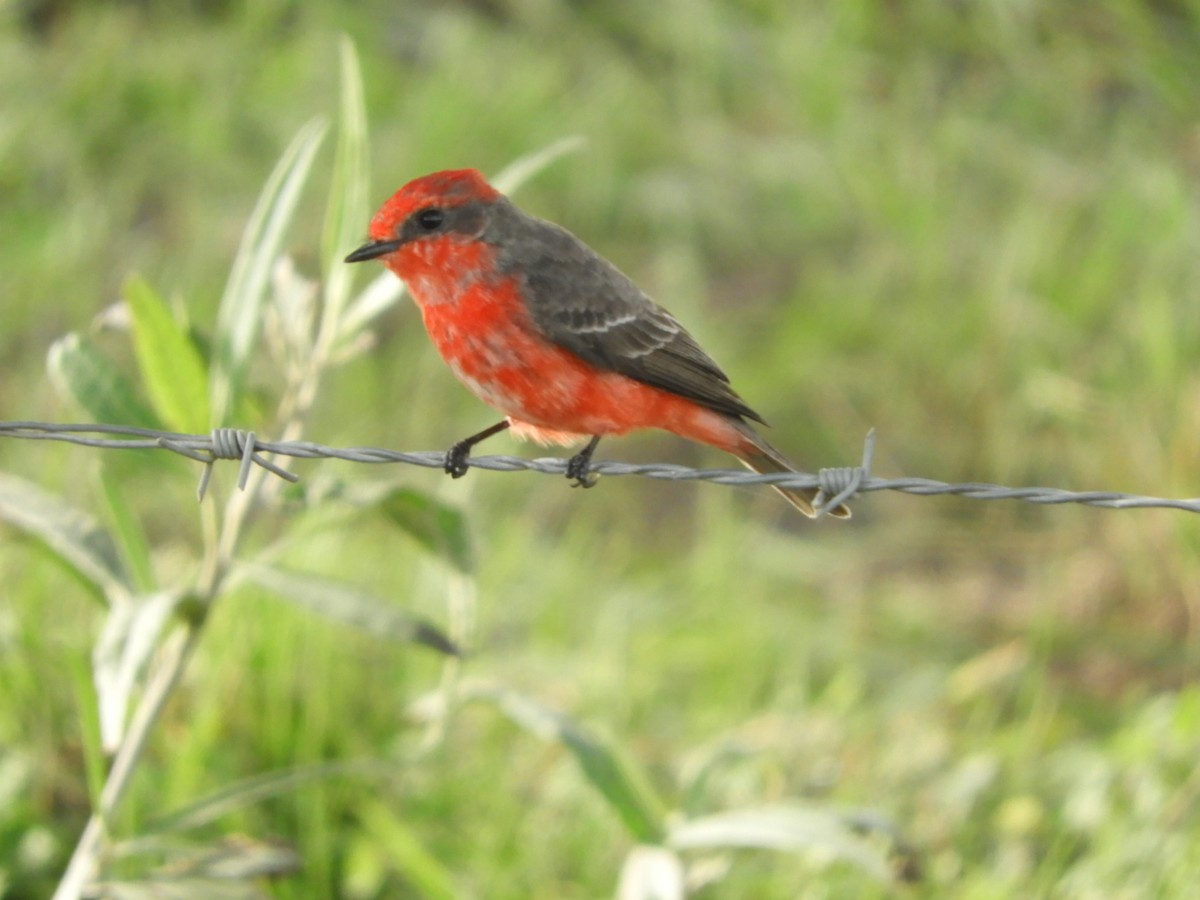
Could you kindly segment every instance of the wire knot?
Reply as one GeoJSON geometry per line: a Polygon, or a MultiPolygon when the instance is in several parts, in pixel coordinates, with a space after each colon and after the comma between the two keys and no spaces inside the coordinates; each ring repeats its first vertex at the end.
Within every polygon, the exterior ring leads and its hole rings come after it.
{"type": "Polygon", "coordinates": [[[208,456],[194,457],[205,463],[197,490],[198,501],[202,501],[207,492],[215,462],[219,460],[241,460],[237,485],[240,490],[245,490],[251,466],[256,465],[292,483],[299,481],[299,476],[275,464],[257,452],[257,440],[255,432],[234,428],[215,428],[210,434],[207,444],[203,448],[208,456]]]}
{"type": "Polygon", "coordinates": [[[213,460],[226,459],[242,459],[248,454],[252,455],[255,449],[256,437],[255,433],[235,428],[215,428],[211,433],[209,451],[213,460]]]}
{"type": "Polygon", "coordinates": [[[865,438],[862,461],[859,466],[822,468],[817,472],[818,492],[813,502],[819,517],[853,498],[870,478],[875,446],[875,430],[871,429],[865,438]]]}

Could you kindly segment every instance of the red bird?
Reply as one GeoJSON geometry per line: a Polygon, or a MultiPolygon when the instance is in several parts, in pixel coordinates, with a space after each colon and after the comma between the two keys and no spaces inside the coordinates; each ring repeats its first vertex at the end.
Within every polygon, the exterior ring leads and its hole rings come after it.
{"type": "MultiPolygon", "coordinates": [[[[656,427],[731,453],[756,473],[796,471],[750,424],[766,422],[734,392],[726,375],[670,313],[654,303],[629,278],[563,228],[523,212],[490,185],[476,169],[435,172],[407,183],[378,210],[369,226],[370,241],[347,256],[347,263],[379,258],[408,286],[435,346],[456,375],[477,397],[506,415],[503,421],[454,445],[447,454],[446,472],[460,478],[473,445],[509,427],[518,437],[565,445],[591,438],[568,465],[567,476],[586,488],[591,457],[601,437],[656,427]]],[[[814,489],[774,488],[805,515],[814,516],[814,489]]],[[[841,505],[828,513],[845,519],[851,512],[841,505]]]]}

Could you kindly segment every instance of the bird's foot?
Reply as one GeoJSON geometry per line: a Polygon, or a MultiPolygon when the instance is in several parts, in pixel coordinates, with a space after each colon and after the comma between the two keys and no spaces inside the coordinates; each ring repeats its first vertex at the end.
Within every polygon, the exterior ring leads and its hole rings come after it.
{"type": "Polygon", "coordinates": [[[510,427],[509,419],[505,419],[487,429],[460,441],[454,445],[445,454],[444,471],[454,478],[460,478],[465,475],[469,467],[467,461],[474,446],[480,442],[510,427]]]}
{"type": "Polygon", "coordinates": [[[444,472],[457,480],[467,473],[469,466],[468,461],[473,443],[468,439],[459,442],[452,446],[445,454],[444,472]]]}
{"type": "Polygon", "coordinates": [[[584,458],[582,453],[570,458],[567,464],[566,477],[574,482],[571,487],[580,487],[585,489],[593,487],[598,483],[598,476],[589,473],[590,459],[584,458]]]}
{"type": "Polygon", "coordinates": [[[590,472],[591,460],[599,440],[598,436],[592,438],[583,450],[568,460],[566,468],[566,477],[573,482],[572,486],[587,489],[595,486],[598,481],[598,476],[590,472]]]}

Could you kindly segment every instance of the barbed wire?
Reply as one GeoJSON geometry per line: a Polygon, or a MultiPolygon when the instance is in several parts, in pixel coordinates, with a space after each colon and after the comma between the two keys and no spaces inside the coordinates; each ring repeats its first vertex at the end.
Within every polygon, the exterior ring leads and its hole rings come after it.
{"type": "MultiPolygon", "coordinates": [[[[637,476],[670,481],[694,480],[733,486],[767,485],[820,490],[815,506],[820,510],[832,509],[860,494],[889,490],[920,496],[953,495],[979,500],[1015,500],[1044,505],[1075,504],[1114,509],[1161,508],[1200,513],[1200,499],[1170,499],[1110,491],[1073,491],[1049,487],[1010,487],[982,482],[950,483],[924,478],[877,478],[871,474],[875,443],[874,430],[865,438],[862,461],[859,466],[824,468],[813,474],[799,472],[762,474],[733,469],[700,469],[664,463],[637,464],[596,459],[589,468],[592,475],[637,476]]],[[[209,434],[184,434],[127,426],[99,424],[60,424],[20,421],[0,422],[0,437],[64,442],[103,449],[140,450],[167,450],[205,464],[198,488],[198,499],[204,498],[215,462],[222,460],[240,460],[239,487],[243,487],[254,464],[291,483],[300,477],[267,458],[263,454],[302,459],[324,458],[371,464],[404,464],[437,469],[445,468],[445,451],[401,451],[372,447],[337,448],[306,441],[273,441],[259,439],[253,431],[229,428],[216,429],[209,434]]],[[[567,458],[527,458],[493,455],[470,457],[465,462],[472,468],[501,472],[528,471],[563,476],[567,474],[567,458]]]]}

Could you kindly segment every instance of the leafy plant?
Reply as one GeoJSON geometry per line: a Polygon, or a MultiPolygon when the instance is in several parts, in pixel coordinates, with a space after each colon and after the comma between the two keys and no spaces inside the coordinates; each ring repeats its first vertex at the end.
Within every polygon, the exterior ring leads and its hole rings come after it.
{"type": "MultiPolygon", "coordinates": [[[[622,898],[681,897],[721,876],[730,850],[755,849],[807,854],[852,863],[880,880],[889,877],[886,859],[845,814],[801,804],[704,813],[674,811],[631,755],[572,716],[513,688],[459,678],[461,648],[471,643],[474,556],[464,513],[422,491],[385,480],[332,490],[283,495],[284,483],[254,468],[239,491],[201,497],[199,554],[187,575],[162,578],[155,541],[128,504],[115,471],[102,459],[96,470],[99,516],[12,475],[0,475],[0,517],[45,548],[104,608],[104,620],[93,649],[91,679],[97,705],[86,765],[94,775],[93,810],[55,895],[66,900],[96,890],[118,897],[160,890],[257,897],[256,880],[294,872],[300,863],[292,849],[261,839],[201,839],[196,832],[237,809],[337,776],[380,777],[378,764],[338,763],[253,775],[125,832],[119,827],[121,807],[146,756],[147,743],[204,635],[212,608],[236,589],[251,586],[310,613],[364,631],[377,639],[433,649],[445,658],[440,685],[417,707],[428,732],[414,763],[437,751],[455,713],[469,703],[484,704],[533,735],[560,747],[624,828],[631,844],[617,886],[622,898]],[[461,590],[451,593],[447,630],[358,584],[280,563],[296,539],[294,528],[272,535],[270,512],[297,496],[315,527],[369,517],[395,528],[444,565],[461,590]]],[[[318,118],[301,127],[262,189],[228,279],[211,340],[201,339],[179,309],[136,274],[125,283],[123,305],[102,318],[128,332],[134,373],[108,355],[96,334],[71,333],[53,343],[47,370],[60,391],[96,420],[192,434],[239,422],[268,407],[266,428],[286,441],[301,437],[324,377],[367,345],[368,330],[403,295],[399,282],[386,272],[357,293],[342,258],[366,222],[367,133],[361,81],[353,46],[343,40],[341,114],[320,253],[323,278],[318,284],[302,275],[283,248],[329,128],[318,118]],[[265,354],[281,379],[269,402],[251,395],[249,375],[254,361],[265,354]]],[[[359,808],[362,825],[385,849],[391,864],[427,896],[455,897],[455,879],[404,820],[380,801],[359,808]]],[[[492,180],[508,192],[580,143],[571,137],[519,160],[492,180]]]]}
{"type": "MultiPolygon", "coordinates": [[[[226,422],[248,407],[247,372],[265,344],[283,376],[271,427],[291,439],[301,435],[323,376],[347,356],[346,351],[402,294],[394,279],[357,294],[339,261],[366,218],[366,131],[359,72],[352,44],[342,41],[342,113],[322,252],[328,274],[321,295],[297,275],[282,249],[328,127],[318,118],[301,129],[266,183],[244,235],[220,308],[209,355],[184,321],[147,282],[135,276],[126,283],[124,309],[136,365],[136,381],[106,356],[92,336],[73,332],[56,342],[49,353],[48,369],[58,387],[96,420],[195,433],[226,422]]],[[[192,576],[164,584],[155,575],[152,538],[144,531],[102,462],[99,477],[103,520],[12,475],[0,477],[0,517],[40,543],[107,609],[93,655],[93,681],[98,708],[98,739],[93,767],[108,771],[94,799],[94,809],[55,896],[78,897],[102,874],[102,861],[139,845],[137,836],[109,836],[108,829],[142,760],[148,738],[204,632],[209,610],[237,585],[251,583],[321,616],[363,628],[381,639],[420,644],[453,658],[460,646],[440,628],[351,583],[286,569],[272,562],[289,540],[288,534],[242,554],[256,521],[278,498],[282,483],[252,472],[244,488],[219,502],[210,495],[201,505],[203,547],[192,576]]],[[[409,489],[405,495],[412,514],[379,516],[462,568],[468,565],[466,526],[461,514],[409,489]]],[[[228,844],[219,853],[223,872],[243,866],[246,877],[262,874],[261,845],[228,844]]],[[[211,861],[181,866],[191,890],[215,875],[211,861]]],[[[177,865],[198,852],[188,843],[157,848],[160,861],[177,865]]]]}

